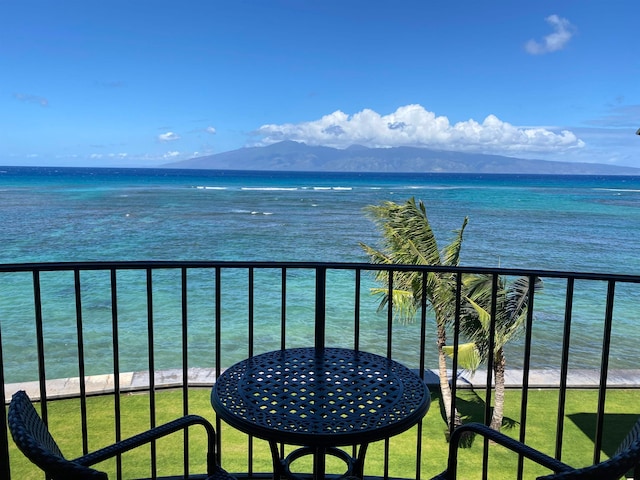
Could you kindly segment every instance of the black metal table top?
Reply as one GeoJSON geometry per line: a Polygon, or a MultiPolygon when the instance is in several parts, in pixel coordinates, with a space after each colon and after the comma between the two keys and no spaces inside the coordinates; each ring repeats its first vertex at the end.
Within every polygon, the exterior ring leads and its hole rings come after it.
{"type": "Polygon", "coordinates": [[[406,430],[418,422],[426,413],[430,404],[430,394],[424,382],[414,373],[399,363],[381,356],[365,352],[338,348],[295,348],[261,354],[242,361],[227,369],[217,380],[212,391],[211,400],[213,408],[223,420],[242,431],[264,439],[298,445],[321,446],[339,446],[368,443],[392,436],[406,430]]]}

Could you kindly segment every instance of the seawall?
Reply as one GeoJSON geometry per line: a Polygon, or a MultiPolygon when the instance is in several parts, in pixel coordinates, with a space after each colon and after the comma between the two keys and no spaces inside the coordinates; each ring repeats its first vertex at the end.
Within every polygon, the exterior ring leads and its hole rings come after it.
{"type": "MultiPolygon", "coordinates": [[[[80,395],[80,377],[46,380],[47,399],[52,399],[76,397],[80,395]]],[[[607,388],[640,388],[640,369],[632,370],[609,370],[607,378],[607,388]]],[[[122,393],[148,390],[151,383],[148,371],[120,373],[118,385],[122,393]]],[[[568,388],[598,388],[600,381],[599,371],[591,369],[576,369],[568,371],[567,384],[568,388]]],[[[528,383],[530,388],[559,388],[561,379],[559,370],[549,369],[530,370],[528,383]]],[[[87,395],[97,395],[113,393],[115,389],[115,378],[112,374],[85,376],[85,390],[87,395]]],[[[156,389],[179,388],[183,386],[183,373],[181,369],[172,369],[154,372],[154,385],[156,389]]],[[[216,375],[214,369],[192,368],[187,370],[187,381],[190,388],[210,388],[215,383],[216,375]]],[[[5,384],[5,398],[7,403],[16,391],[25,390],[32,400],[40,400],[40,383],[35,381],[5,384]]],[[[487,377],[486,370],[478,370],[472,375],[467,372],[460,373],[457,377],[457,388],[485,388],[487,377]]],[[[523,384],[523,370],[511,369],[505,373],[505,388],[521,388],[523,384]]],[[[425,370],[424,380],[429,386],[437,388],[439,384],[439,378],[436,370],[425,370]]]]}

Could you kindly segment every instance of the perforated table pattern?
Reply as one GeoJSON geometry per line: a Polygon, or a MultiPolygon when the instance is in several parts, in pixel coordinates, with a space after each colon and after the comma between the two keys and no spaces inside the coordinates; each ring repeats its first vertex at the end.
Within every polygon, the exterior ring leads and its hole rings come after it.
{"type": "Polygon", "coordinates": [[[429,392],[423,381],[412,371],[395,361],[370,353],[338,348],[296,348],[265,353],[240,362],[226,370],[218,379],[212,391],[212,405],[221,418],[242,431],[273,442],[324,448],[349,445],[363,445],[378,440],[400,433],[417,423],[428,410],[430,402],[429,392]]]}

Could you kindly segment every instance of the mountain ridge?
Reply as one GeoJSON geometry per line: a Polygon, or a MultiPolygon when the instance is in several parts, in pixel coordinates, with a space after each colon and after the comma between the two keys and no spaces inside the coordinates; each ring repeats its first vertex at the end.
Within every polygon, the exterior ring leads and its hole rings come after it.
{"type": "Polygon", "coordinates": [[[556,174],[615,175],[640,175],[640,168],[593,163],[585,163],[524,159],[506,156],[435,150],[416,147],[371,148],[360,145],[352,145],[344,150],[323,146],[312,146],[298,142],[286,140],[281,142],[259,147],[245,147],[235,150],[164,164],[163,168],[235,170],[356,172],[443,173],[556,174]]]}

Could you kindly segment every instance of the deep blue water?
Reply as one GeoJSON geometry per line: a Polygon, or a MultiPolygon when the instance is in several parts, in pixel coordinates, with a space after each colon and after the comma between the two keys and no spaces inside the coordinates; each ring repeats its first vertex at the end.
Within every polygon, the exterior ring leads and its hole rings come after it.
{"type": "MultiPolygon", "coordinates": [[[[379,235],[363,208],[387,200],[402,202],[411,197],[423,200],[440,245],[445,245],[467,216],[469,221],[462,250],[462,265],[640,274],[638,227],[640,223],[640,177],[582,176],[251,172],[186,170],[0,167],[0,259],[1,263],[67,261],[128,260],[367,261],[358,243],[376,244],[379,235]]],[[[26,349],[19,339],[26,336],[15,325],[32,323],[33,309],[16,312],[12,291],[18,286],[2,284],[0,307],[5,363],[10,378],[23,378],[18,362],[11,363],[12,349],[26,349]]],[[[540,326],[540,343],[555,337],[562,314],[564,292],[550,284],[540,298],[540,326]]],[[[640,341],[640,327],[636,327],[637,292],[630,292],[616,305],[620,340],[640,341]]],[[[582,344],[577,340],[578,363],[598,363],[588,346],[602,333],[598,326],[591,332],[586,327],[582,344]]],[[[593,292],[586,291],[578,320],[588,325],[601,323],[603,306],[588,304],[593,292]]],[[[86,302],[95,319],[105,318],[109,298],[86,302]]],[[[51,307],[50,333],[65,331],[59,324],[68,314],[51,307]]],[[[629,367],[638,363],[622,354],[613,359],[614,365],[629,367]]],[[[62,334],[59,341],[52,340],[52,348],[64,349],[62,334]]],[[[133,336],[141,334],[132,325],[127,334],[133,336]]],[[[142,305],[130,305],[131,312],[145,309],[142,305]]],[[[169,326],[158,336],[174,334],[169,326]]],[[[542,363],[546,353],[539,354],[542,363]]]]}

